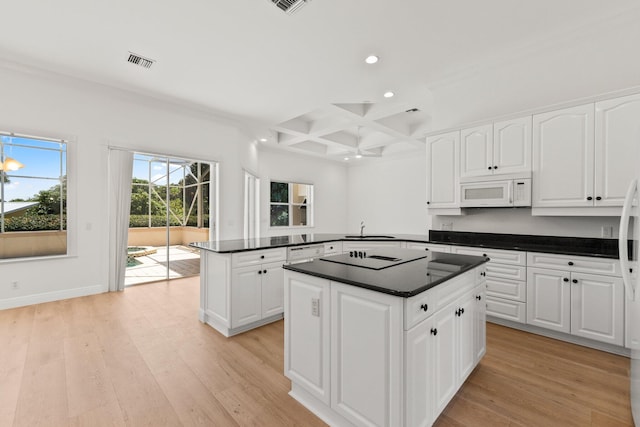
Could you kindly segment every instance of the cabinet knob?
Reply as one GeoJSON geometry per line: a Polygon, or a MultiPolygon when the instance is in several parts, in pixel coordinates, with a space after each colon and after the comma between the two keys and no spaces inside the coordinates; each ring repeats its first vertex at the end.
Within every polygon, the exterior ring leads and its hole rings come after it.
{"type": "Polygon", "coordinates": [[[461,314],[464,314],[464,308],[461,308],[460,310],[461,314]]]}
{"type": "Polygon", "coordinates": [[[602,200],[602,197],[601,196],[597,196],[596,199],[596,200],[600,201],[598,200],[602,200]]]}
{"type": "Polygon", "coordinates": [[[437,329],[438,328],[431,328],[431,331],[430,331],[432,335],[436,336],[438,332],[437,329]]]}
{"type": "Polygon", "coordinates": [[[267,274],[267,270],[263,270],[263,274],[267,274]]]}
{"type": "Polygon", "coordinates": [[[262,271],[260,270],[259,269],[258,274],[262,274],[262,271]]]}
{"type": "Polygon", "coordinates": [[[477,295],[476,298],[479,302],[482,298],[481,295],[477,295]]]}
{"type": "Polygon", "coordinates": [[[574,262],[570,261],[568,263],[569,266],[573,266],[574,264],[574,262]]]}
{"type": "Polygon", "coordinates": [[[578,284],[578,280],[576,279],[572,279],[572,283],[576,284],[577,282],[578,284]]]}
{"type": "Polygon", "coordinates": [[[592,196],[588,196],[587,199],[588,200],[590,201],[594,199],[593,198],[592,196]]]}
{"type": "Polygon", "coordinates": [[[487,254],[485,253],[483,253],[483,257],[487,257],[487,254]]]}
{"type": "Polygon", "coordinates": [[[481,272],[480,275],[482,276],[486,276],[486,272],[481,272]]]}
{"type": "Polygon", "coordinates": [[[455,315],[457,316],[460,316],[460,310],[459,309],[455,311],[455,315]]]}
{"type": "Polygon", "coordinates": [[[496,169],[498,169],[498,167],[499,166],[495,165],[493,167],[494,171],[496,169]]]}
{"type": "Polygon", "coordinates": [[[492,170],[492,166],[488,166],[488,170],[492,170]]]}
{"type": "Polygon", "coordinates": [[[430,201],[427,201],[428,206],[430,203],[430,201]]]}
{"type": "Polygon", "coordinates": [[[429,251],[429,248],[425,248],[425,251],[429,251]]]}
{"type": "Polygon", "coordinates": [[[567,278],[563,278],[564,283],[565,282],[568,282],[570,280],[567,278]]]}
{"type": "Polygon", "coordinates": [[[263,259],[266,257],[263,255],[262,254],[260,258],[263,259]]]}
{"type": "Polygon", "coordinates": [[[420,308],[424,311],[426,312],[428,309],[428,305],[426,304],[421,304],[420,308]]]}
{"type": "Polygon", "coordinates": [[[333,250],[335,248],[332,246],[330,246],[330,250],[333,250]]]}

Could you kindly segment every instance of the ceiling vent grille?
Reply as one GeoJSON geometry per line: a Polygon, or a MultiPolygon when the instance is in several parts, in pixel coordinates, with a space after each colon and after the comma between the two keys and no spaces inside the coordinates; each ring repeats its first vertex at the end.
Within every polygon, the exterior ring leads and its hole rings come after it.
{"type": "Polygon", "coordinates": [[[298,10],[303,6],[311,0],[271,0],[277,7],[288,14],[292,14],[298,10]]]}
{"type": "Polygon", "coordinates": [[[130,52],[129,53],[129,58],[128,56],[127,62],[140,66],[144,68],[149,68],[153,65],[155,61],[151,59],[143,57],[137,54],[130,52]]]}

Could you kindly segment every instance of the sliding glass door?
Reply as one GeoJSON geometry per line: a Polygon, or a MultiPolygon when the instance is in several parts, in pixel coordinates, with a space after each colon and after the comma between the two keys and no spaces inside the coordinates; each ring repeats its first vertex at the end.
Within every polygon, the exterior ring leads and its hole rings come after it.
{"type": "Polygon", "coordinates": [[[134,154],[132,193],[128,246],[128,266],[125,281],[126,286],[140,283],[199,275],[199,252],[188,246],[192,242],[209,240],[215,226],[211,213],[214,212],[216,164],[206,162],[144,154],[134,154]]]}

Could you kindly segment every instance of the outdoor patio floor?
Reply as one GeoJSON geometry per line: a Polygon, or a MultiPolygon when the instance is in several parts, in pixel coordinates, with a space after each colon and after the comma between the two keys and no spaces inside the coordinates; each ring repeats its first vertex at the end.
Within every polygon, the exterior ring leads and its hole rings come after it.
{"type": "Polygon", "coordinates": [[[157,251],[156,253],[134,258],[142,264],[131,267],[127,267],[125,275],[125,286],[129,286],[138,284],[167,279],[167,263],[169,262],[169,279],[198,275],[200,270],[200,259],[199,250],[180,245],[175,246],[165,247],[156,247],[157,251]]]}

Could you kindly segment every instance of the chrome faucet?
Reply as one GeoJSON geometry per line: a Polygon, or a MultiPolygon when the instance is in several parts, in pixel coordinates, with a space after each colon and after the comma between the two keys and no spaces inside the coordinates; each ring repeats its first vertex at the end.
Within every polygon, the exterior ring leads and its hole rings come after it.
{"type": "Polygon", "coordinates": [[[360,236],[361,238],[364,237],[363,231],[365,227],[364,222],[365,221],[361,221],[360,228],[360,236]]]}

